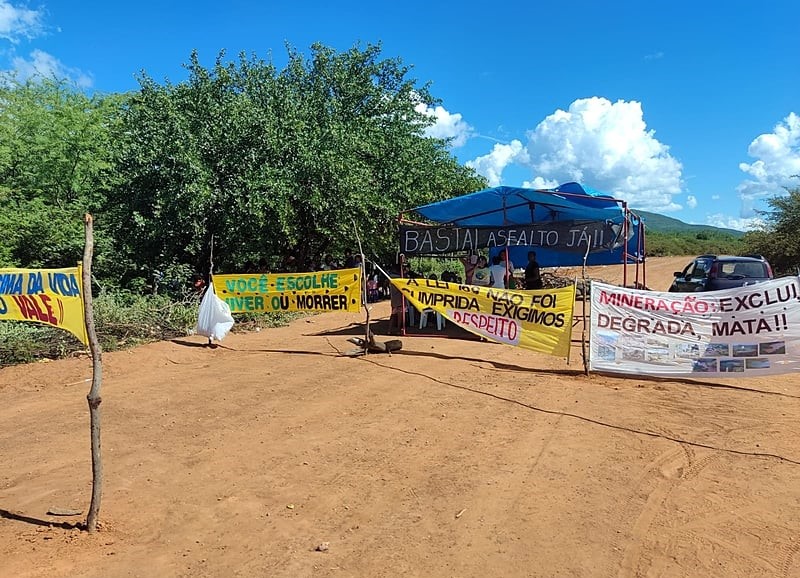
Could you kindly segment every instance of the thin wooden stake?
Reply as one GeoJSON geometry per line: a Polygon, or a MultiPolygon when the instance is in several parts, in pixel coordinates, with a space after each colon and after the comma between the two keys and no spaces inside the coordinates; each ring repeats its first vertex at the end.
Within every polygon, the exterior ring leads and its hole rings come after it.
{"type": "MultiPolygon", "coordinates": [[[[213,285],[213,276],[214,264],[213,260],[214,246],[214,234],[212,233],[210,241],[209,264],[209,269],[208,284],[205,290],[213,290],[212,283],[213,285]]],[[[213,347],[213,340],[209,335],[207,345],[209,347],[213,347]]]]}
{"type": "MultiPolygon", "coordinates": [[[[365,324],[365,340],[366,344],[371,344],[373,341],[370,325],[370,312],[371,308],[369,306],[365,262],[365,257],[358,230],[355,220],[352,220],[354,231],[359,249],[359,253],[361,256],[361,272],[362,280],[361,287],[362,303],[365,310],[366,317],[365,324]]],[[[365,346],[365,356],[369,351],[368,346],[365,346]]]]}
{"type": "Polygon", "coordinates": [[[93,315],[91,273],[93,253],[93,220],[91,215],[87,213],[84,218],[85,226],[85,242],[82,279],[85,321],[90,350],[92,354],[93,368],[92,384],[87,397],[90,414],[90,421],[92,468],[93,473],[91,502],[87,516],[86,528],[90,532],[94,532],[97,528],[97,524],[102,494],[103,472],[101,450],[101,398],[100,393],[102,381],[102,353],[96,334],[93,315]]]}

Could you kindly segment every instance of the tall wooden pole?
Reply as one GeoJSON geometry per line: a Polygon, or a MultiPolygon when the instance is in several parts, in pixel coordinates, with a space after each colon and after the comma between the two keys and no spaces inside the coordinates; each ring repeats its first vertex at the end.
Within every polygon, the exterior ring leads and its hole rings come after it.
{"type": "Polygon", "coordinates": [[[102,353],[96,334],[93,315],[91,273],[91,269],[93,254],[93,220],[91,215],[87,213],[84,218],[85,226],[85,242],[82,280],[86,329],[93,362],[93,375],[91,388],[87,396],[90,414],[92,470],[93,476],[91,501],[87,517],[86,527],[90,533],[96,530],[101,501],[102,491],[103,473],[101,451],[101,401],[100,392],[102,380],[102,365],[101,361],[102,353]]]}
{"type": "Polygon", "coordinates": [[[368,356],[369,350],[369,345],[373,343],[373,339],[370,326],[370,313],[371,309],[368,302],[368,295],[365,262],[365,257],[357,226],[354,219],[350,219],[354,227],[354,231],[357,241],[361,258],[360,271],[361,269],[361,292],[362,304],[365,310],[366,315],[365,328],[365,341],[364,354],[368,356]]]}
{"type": "MultiPolygon", "coordinates": [[[[214,264],[213,260],[214,248],[214,236],[213,232],[210,239],[209,260],[209,267],[208,282],[206,290],[213,290],[213,278],[214,264]]],[[[213,347],[213,341],[211,336],[208,336],[207,347],[213,347]]]]}

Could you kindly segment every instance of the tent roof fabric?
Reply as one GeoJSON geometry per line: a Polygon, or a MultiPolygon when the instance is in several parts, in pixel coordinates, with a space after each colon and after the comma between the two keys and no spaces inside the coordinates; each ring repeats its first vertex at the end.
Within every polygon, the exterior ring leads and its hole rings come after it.
{"type": "MultiPolygon", "coordinates": [[[[502,186],[483,190],[415,208],[413,212],[440,226],[469,227],[520,227],[557,221],[571,221],[577,232],[588,221],[603,221],[607,223],[622,224],[626,218],[624,202],[573,181],[548,190],[540,190],[502,186]]],[[[535,248],[538,262],[542,266],[573,266],[583,263],[583,254],[559,250],[555,247],[540,243],[534,246],[515,245],[507,248],[512,261],[518,265],[526,264],[528,250],[535,248]]],[[[590,252],[585,262],[590,265],[617,264],[644,257],[639,254],[639,217],[631,216],[628,242],[624,245],[608,250],[590,252]]],[[[490,257],[502,250],[499,246],[489,250],[490,257]]]]}
{"type": "Polygon", "coordinates": [[[483,190],[415,208],[415,212],[434,222],[465,226],[487,226],[524,225],[538,222],[572,220],[619,220],[623,217],[622,202],[608,195],[571,181],[551,190],[540,190],[502,186],[483,190]]]}

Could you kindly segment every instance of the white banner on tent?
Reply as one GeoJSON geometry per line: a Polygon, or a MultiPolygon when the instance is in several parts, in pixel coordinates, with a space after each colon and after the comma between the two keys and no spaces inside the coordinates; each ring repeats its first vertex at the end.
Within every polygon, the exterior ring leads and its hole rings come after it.
{"type": "Polygon", "coordinates": [[[635,290],[593,282],[591,289],[591,319],[590,370],[666,376],[705,377],[746,377],[794,372],[800,372],[800,277],[786,277],[771,281],[733,289],[700,293],[672,293],[635,290]]]}

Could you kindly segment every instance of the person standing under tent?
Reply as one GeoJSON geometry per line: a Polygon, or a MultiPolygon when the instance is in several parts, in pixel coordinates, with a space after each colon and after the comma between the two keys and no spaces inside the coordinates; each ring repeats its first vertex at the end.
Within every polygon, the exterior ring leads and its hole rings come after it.
{"type": "MultiPolygon", "coordinates": [[[[413,308],[409,302],[405,300],[400,290],[390,282],[389,285],[389,291],[391,310],[388,330],[390,335],[398,335],[405,326],[404,322],[406,312],[409,312],[409,322],[413,327],[413,308]]],[[[397,264],[389,270],[388,275],[391,278],[409,278],[409,270],[403,254],[401,254],[397,264]]]]}
{"type": "Polygon", "coordinates": [[[525,290],[536,290],[544,288],[540,272],[540,267],[536,259],[536,255],[535,251],[528,251],[528,263],[525,269],[525,290]]]}
{"type": "Polygon", "coordinates": [[[483,256],[478,256],[477,262],[473,273],[472,282],[467,284],[488,287],[491,283],[491,273],[490,269],[487,265],[487,259],[483,256]]]}
{"type": "Polygon", "coordinates": [[[472,253],[466,257],[461,259],[464,269],[465,274],[464,278],[465,280],[465,284],[469,285],[473,285],[473,278],[475,270],[477,267],[478,260],[478,256],[472,253]]]}
{"type": "Polygon", "coordinates": [[[491,268],[490,266],[491,280],[491,286],[495,288],[507,288],[507,276],[508,274],[506,265],[500,253],[493,258],[491,268]]]}

